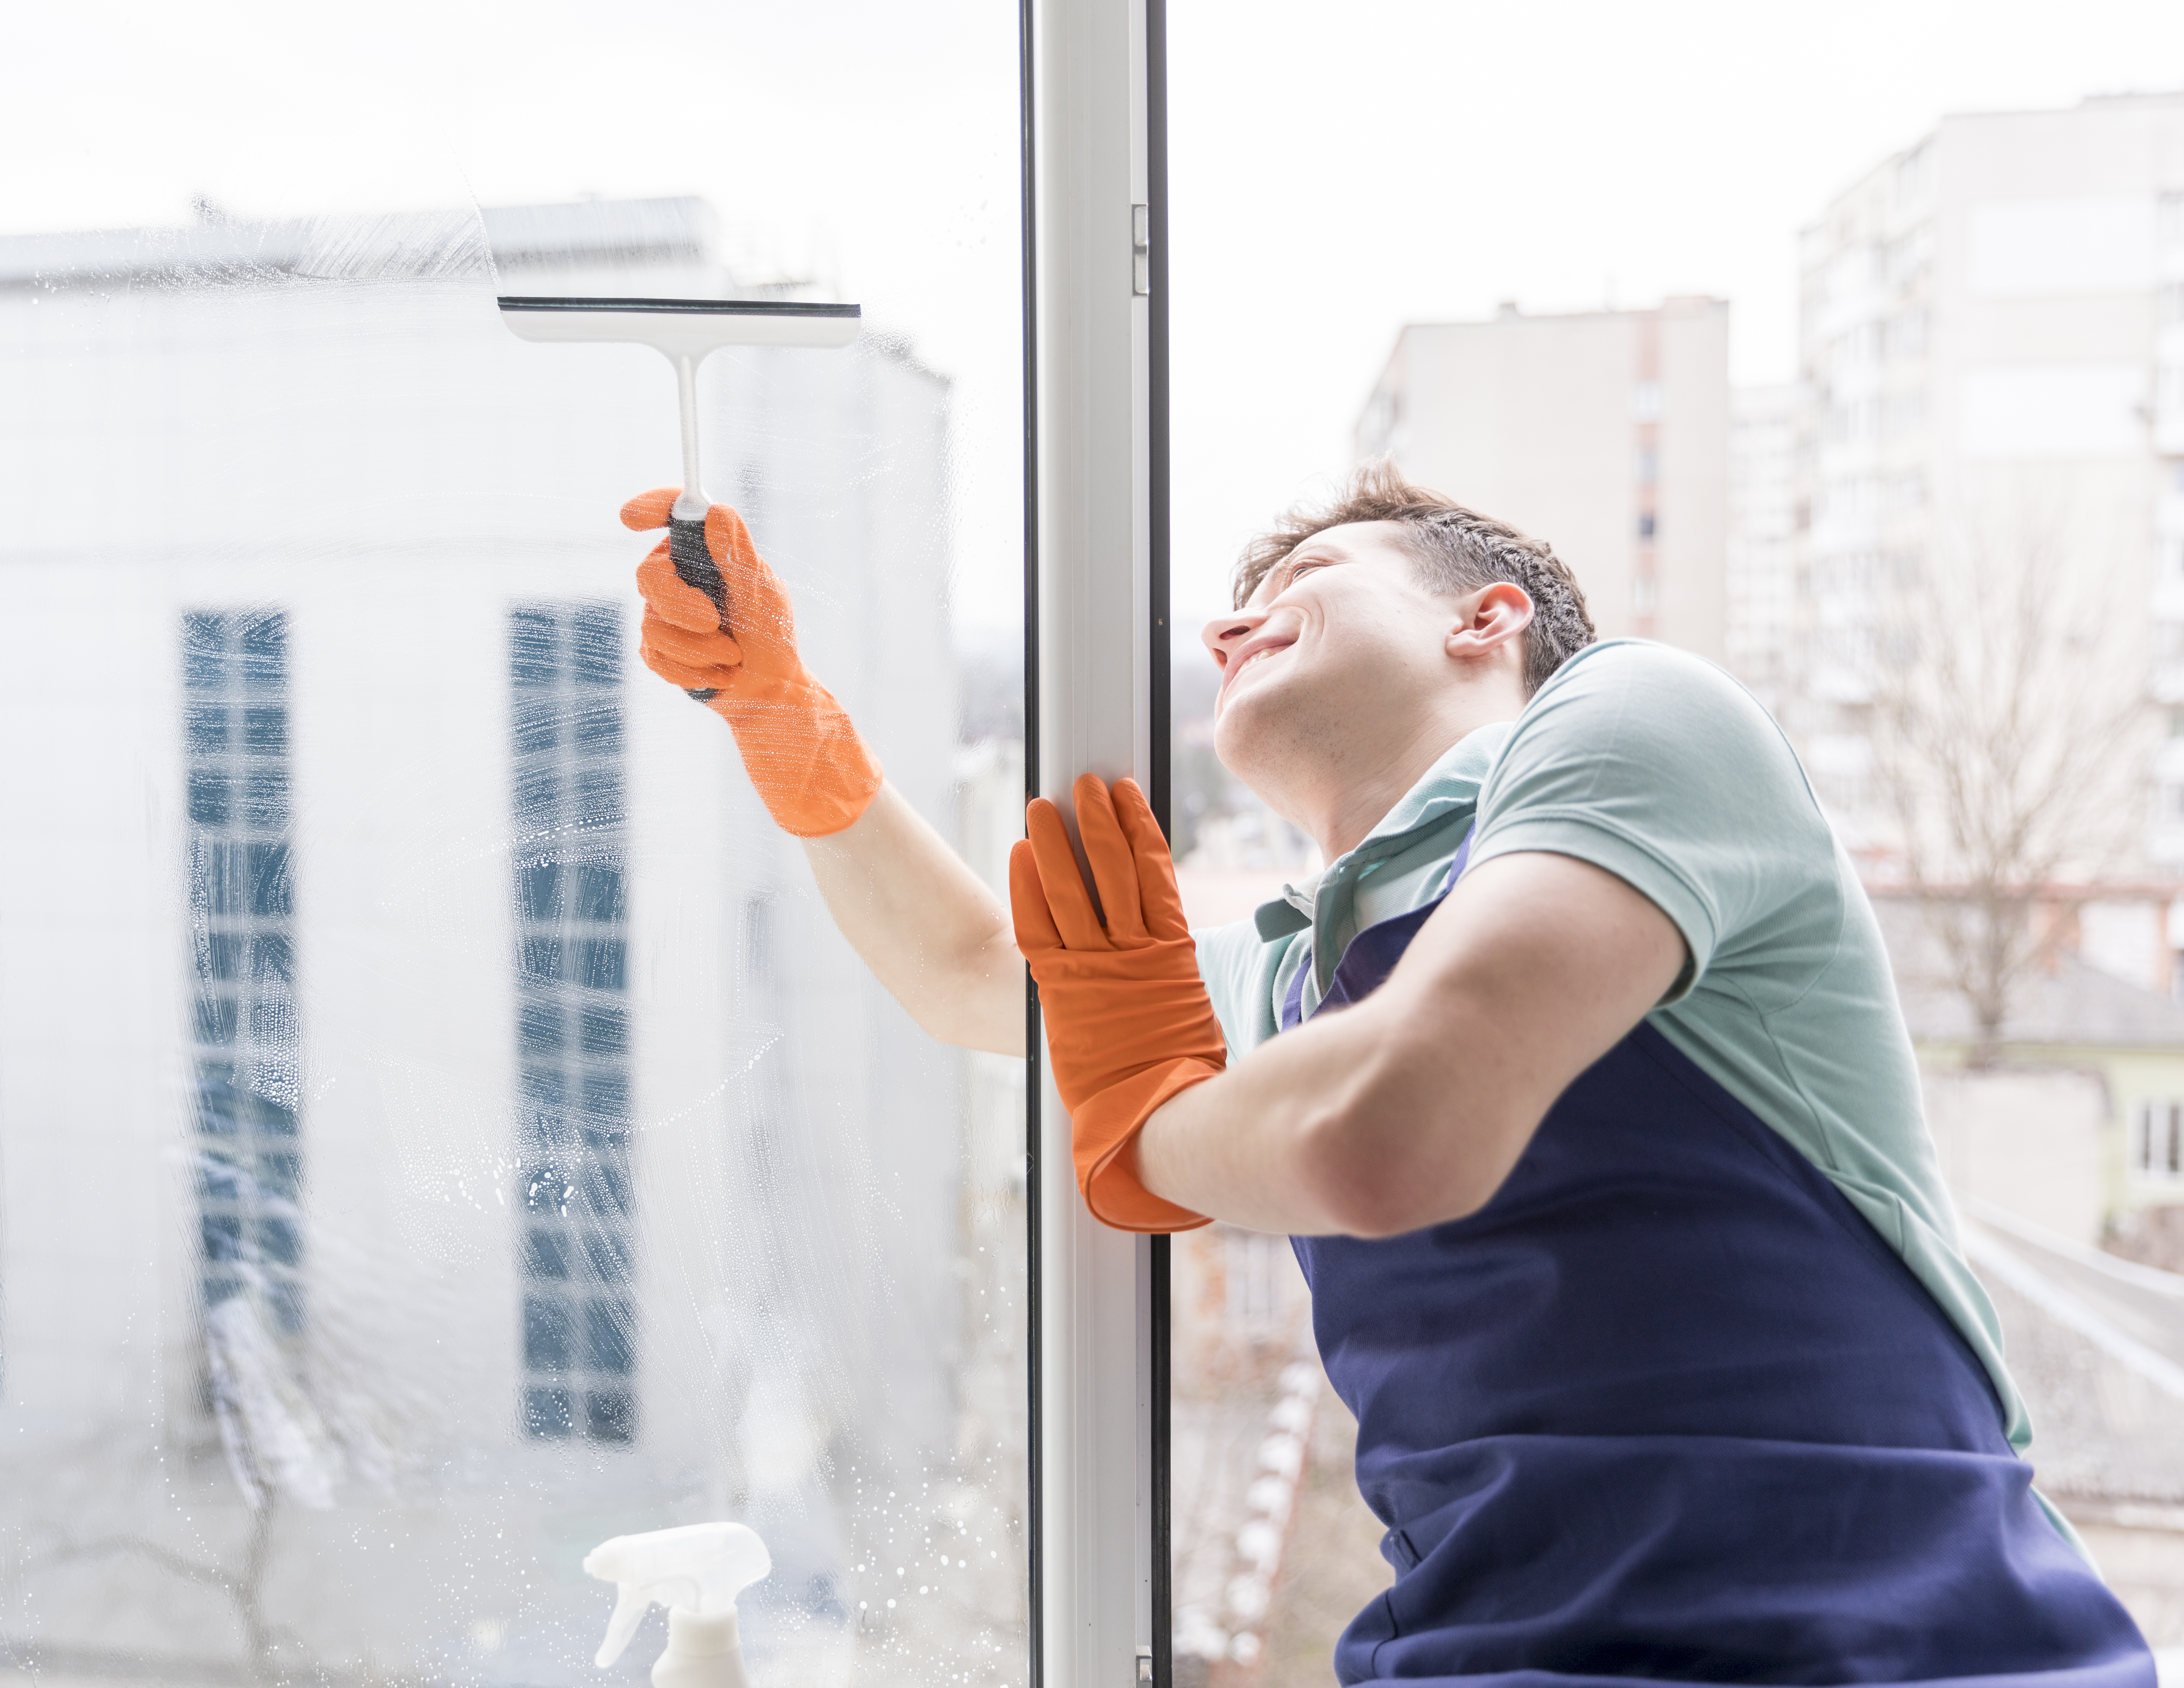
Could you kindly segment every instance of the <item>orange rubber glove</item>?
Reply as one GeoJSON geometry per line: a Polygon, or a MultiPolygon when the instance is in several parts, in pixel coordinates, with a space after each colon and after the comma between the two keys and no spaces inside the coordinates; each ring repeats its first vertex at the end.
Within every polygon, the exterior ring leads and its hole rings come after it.
{"type": "Polygon", "coordinates": [[[1079,828],[1106,922],[1095,913],[1058,811],[1043,798],[1028,807],[1028,838],[1011,852],[1011,893],[1017,943],[1038,984],[1056,1089],[1072,1116],[1073,1156],[1079,1187],[1093,1215],[1112,1227],[1130,1231],[1170,1232],[1210,1223],[1206,1217],[1154,1195],[1138,1182],[1131,1145],[1149,1117],[1171,1096],[1224,1070],[1226,1042],[1200,976],[1169,851],[1140,788],[1127,778],[1109,790],[1098,777],[1086,774],[1072,788],[1079,828]]]}
{"type": "MultiPolygon", "coordinates": [[[[792,605],[778,578],[757,554],[741,517],[729,506],[716,504],[704,519],[706,546],[726,582],[727,612],[677,574],[665,539],[639,565],[637,579],[646,604],[639,655],[652,671],[688,690],[710,690],[705,704],[728,722],[754,786],[779,827],[801,838],[839,833],[860,816],[882,784],[883,771],[837,700],[805,670],[796,649],[792,605]]],[[[626,526],[638,532],[666,526],[679,489],[667,487],[630,499],[620,513],[626,526]]]]}

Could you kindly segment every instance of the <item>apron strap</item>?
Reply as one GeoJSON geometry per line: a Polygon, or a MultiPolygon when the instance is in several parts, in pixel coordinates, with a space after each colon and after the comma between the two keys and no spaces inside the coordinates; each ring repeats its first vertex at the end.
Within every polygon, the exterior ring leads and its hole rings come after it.
{"type": "MultiPolygon", "coordinates": [[[[1305,980],[1313,966],[1313,955],[1308,945],[1302,961],[1296,970],[1285,996],[1279,1017],[1279,1031],[1292,1029],[1303,1019],[1302,1000],[1305,980]]],[[[1403,918],[1422,917],[1430,913],[1449,894],[1466,866],[1475,833],[1475,824],[1466,834],[1452,858],[1439,892],[1411,916],[1398,916],[1403,918]]]]}

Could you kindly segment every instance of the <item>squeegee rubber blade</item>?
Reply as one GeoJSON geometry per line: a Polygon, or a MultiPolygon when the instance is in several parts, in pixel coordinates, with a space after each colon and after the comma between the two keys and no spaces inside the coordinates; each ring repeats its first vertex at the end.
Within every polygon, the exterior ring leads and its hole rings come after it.
{"type": "Polygon", "coordinates": [[[768,345],[829,348],[848,344],[861,329],[861,309],[857,304],[773,300],[671,299],[548,296],[501,296],[497,302],[506,325],[521,337],[542,342],[616,342],[649,344],[671,356],[688,355],[729,345],[768,345]]]}

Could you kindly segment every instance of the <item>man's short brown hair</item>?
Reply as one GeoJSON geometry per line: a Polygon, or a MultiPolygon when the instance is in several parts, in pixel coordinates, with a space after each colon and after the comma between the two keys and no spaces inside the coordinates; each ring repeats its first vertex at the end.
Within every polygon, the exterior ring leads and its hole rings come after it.
{"type": "Polygon", "coordinates": [[[1518,585],[1530,599],[1535,614],[1525,633],[1524,690],[1531,695],[1563,663],[1596,638],[1582,591],[1572,573],[1549,545],[1406,480],[1392,464],[1383,461],[1358,471],[1330,504],[1295,506],[1245,549],[1234,571],[1234,605],[1240,610],[1273,567],[1304,541],[1329,528],[1352,523],[1390,521],[1405,529],[1399,543],[1412,560],[1427,589],[1439,593],[1460,594],[1505,581],[1518,585]]]}

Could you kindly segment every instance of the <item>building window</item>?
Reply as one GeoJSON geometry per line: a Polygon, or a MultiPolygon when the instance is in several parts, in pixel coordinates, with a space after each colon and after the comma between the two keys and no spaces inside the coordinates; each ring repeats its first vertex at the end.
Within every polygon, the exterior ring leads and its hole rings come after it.
{"type": "Polygon", "coordinates": [[[2184,363],[2165,362],[2156,366],[2156,409],[2165,419],[2184,414],[2184,363]]]}
{"type": "Polygon", "coordinates": [[[620,617],[609,604],[520,605],[510,615],[518,1051],[521,1090],[518,1130],[524,1427],[529,1436],[628,1442],[637,1432],[635,1296],[632,1269],[635,1222],[631,1162],[620,617]]]}
{"type": "Polygon", "coordinates": [[[1632,392],[1632,416],[1634,421],[1641,423],[1658,421],[1663,415],[1663,393],[1658,381],[1642,380],[1635,383],[1632,392]]]}
{"type": "Polygon", "coordinates": [[[1279,1340],[1290,1311],[1284,1293],[1295,1278],[1294,1257],[1281,1237],[1223,1227],[1219,1228],[1224,1254],[1225,1334],[1240,1346],[1279,1340]]]}
{"type": "Polygon", "coordinates": [[[1642,486],[1651,486],[1658,482],[1658,458],[1657,448],[1651,445],[1641,445],[1636,449],[1635,455],[1635,472],[1637,483],[1642,486]]]}
{"type": "Polygon", "coordinates": [[[2184,246],[2184,193],[2165,192],[2159,197],[2157,206],[2158,240],[2164,247],[2184,246]]]}
{"type": "Polygon", "coordinates": [[[1926,409],[1925,398],[1923,393],[1914,391],[1896,395],[1881,401],[1880,407],[1880,430],[1883,435],[1896,437],[1919,432],[1925,426],[1926,409]]]}
{"type": "Polygon", "coordinates": [[[1928,348],[1929,319],[1925,309],[1911,309],[1902,313],[1886,326],[1881,337],[1885,355],[1899,359],[1925,356],[1928,348]]]}
{"type": "Polygon", "coordinates": [[[293,889],[287,833],[290,799],[285,617],[278,611],[187,613],[182,620],[187,788],[195,982],[191,1031],[194,1124],[192,1148],[198,1217],[199,1295],[209,1322],[235,1316],[219,1310],[240,1301],[276,1336],[295,1337],[304,1325],[302,1149],[298,1110],[300,1060],[294,1004],[293,889]]]}
{"type": "Polygon", "coordinates": [[[1651,541],[1657,537],[1657,516],[1653,511],[1641,511],[1637,516],[1637,537],[1641,540],[1651,541]]]}
{"type": "Polygon", "coordinates": [[[1889,511],[1903,511],[1923,507],[1926,499],[1926,484],[1924,474],[1916,470],[1888,477],[1884,483],[1886,507],[1889,511]]]}
{"type": "Polygon", "coordinates": [[[2172,1181],[2184,1176],[2184,1106],[2172,1100],[2141,1101],[2135,1110],[2131,1126],[2129,1161],[2131,1172],[2140,1177],[2172,1181]]]}

